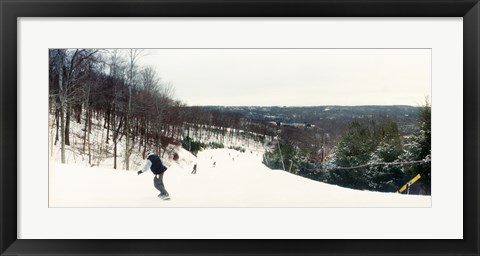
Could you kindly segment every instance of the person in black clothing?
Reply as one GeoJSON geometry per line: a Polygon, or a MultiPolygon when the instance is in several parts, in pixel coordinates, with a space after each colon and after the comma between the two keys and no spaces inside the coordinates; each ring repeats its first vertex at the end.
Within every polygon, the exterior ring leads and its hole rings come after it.
{"type": "Polygon", "coordinates": [[[166,190],[163,182],[163,178],[164,172],[168,169],[163,164],[158,155],[155,155],[151,149],[147,149],[147,160],[145,165],[143,169],[138,171],[138,175],[142,174],[150,169],[155,176],[154,179],[154,184],[155,188],[159,190],[160,194],[157,196],[161,198],[161,199],[166,200],[170,199],[169,194],[166,190]]]}
{"type": "Polygon", "coordinates": [[[196,174],[197,168],[197,164],[194,164],[193,169],[191,173],[194,174],[196,174]]]}

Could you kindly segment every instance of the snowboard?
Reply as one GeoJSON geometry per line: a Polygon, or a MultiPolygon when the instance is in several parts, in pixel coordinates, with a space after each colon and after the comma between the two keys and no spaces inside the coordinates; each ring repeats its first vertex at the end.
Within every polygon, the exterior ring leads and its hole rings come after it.
{"type": "Polygon", "coordinates": [[[171,199],[171,197],[163,198],[159,196],[156,196],[159,198],[165,201],[167,201],[171,199]]]}

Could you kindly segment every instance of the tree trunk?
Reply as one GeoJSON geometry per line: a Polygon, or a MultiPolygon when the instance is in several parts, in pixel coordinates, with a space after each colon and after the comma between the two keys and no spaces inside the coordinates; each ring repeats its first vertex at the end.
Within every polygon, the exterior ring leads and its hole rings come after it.
{"type": "Polygon", "coordinates": [[[94,114],[92,109],[89,109],[88,112],[88,133],[91,133],[92,122],[92,118],[94,114]]]}
{"type": "MultiPolygon", "coordinates": [[[[129,131],[130,127],[129,125],[130,121],[128,116],[125,123],[124,133],[126,138],[125,139],[125,164],[126,170],[129,170],[129,161],[130,153],[129,155],[130,140],[130,136],[129,131]]],[[[127,116],[129,115],[127,112],[127,116]]]]}
{"type": "Polygon", "coordinates": [[[70,141],[69,137],[70,131],[70,122],[71,112],[70,105],[67,101],[66,108],[66,112],[65,129],[65,145],[70,145],[70,141]]]}
{"type": "MultiPolygon", "coordinates": [[[[126,116],[124,133],[125,133],[126,138],[125,147],[125,164],[126,170],[129,170],[130,151],[130,131],[131,113],[132,107],[131,109],[132,103],[132,77],[130,77],[130,81],[128,91],[129,95],[128,96],[128,103],[126,116]]],[[[130,68],[133,69],[133,67],[130,68]]]]}
{"type": "MultiPolygon", "coordinates": [[[[122,137],[121,135],[120,140],[118,137],[119,132],[121,127],[122,127],[123,119],[123,115],[120,119],[120,121],[119,125],[117,129],[113,131],[113,135],[114,149],[114,169],[117,169],[117,145],[119,139],[120,141],[122,137]]],[[[115,114],[114,117],[113,124],[115,124],[115,114]]]]}
{"type": "Polygon", "coordinates": [[[54,146],[55,144],[56,146],[59,139],[59,135],[58,137],[60,125],[59,122],[60,124],[59,115],[60,115],[59,112],[60,112],[58,108],[55,111],[55,116],[56,128],[55,141],[54,146]]]}
{"type": "Polygon", "coordinates": [[[144,157],[146,149],[148,146],[148,125],[145,125],[145,129],[144,142],[144,148],[142,156],[143,155],[144,157]]]}
{"type": "Polygon", "coordinates": [[[116,139],[113,139],[114,145],[114,167],[112,168],[117,169],[117,143],[116,139]]]}
{"type": "Polygon", "coordinates": [[[92,124],[91,118],[92,114],[92,110],[87,110],[88,112],[87,111],[88,121],[87,119],[88,125],[87,137],[88,149],[89,165],[91,165],[91,157],[92,159],[91,152],[91,144],[90,140],[91,128],[91,122],[92,124]]]}
{"type": "Polygon", "coordinates": [[[140,151],[142,147],[143,144],[144,146],[144,141],[146,137],[145,135],[146,131],[146,129],[143,122],[141,122],[139,126],[141,127],[138,129],[137,134],[138,134],[140,138],[138,139],[140,139],[138,145],[138,151],[140,151]]]}
{"type": "MultiPolygon", "coordinates": [[[[115,129],[115,127],[113,127],[112,134],[113,132],[113,136],[112,138],[114,145],[114,169],[116,169],[117,164],[116,154],[117,156],[117,133],[115,129]]],[[[112,125],[115,125],[115,113],[112,113],[112,125]]]]}
{"type": "Polygon", "coordinates": [[[81,104],[76,104],[75,107],[75,116],[76,122],[80,124],[81,122],[82,108],[81,104]]]}
{"type": "Polygon", "coordinates": [[[61,161],[64,165],[65,161],[65,130],[64,123],[65,125],[64,118],[64,109],[65,108],[61,107],[60,114],[60,122],[61,128],[60,126],[61,136],[61,161]]]}
{"type": "MultiPolygon", "coordinates": [[[[84,127],[84,137],[83,135],[84,141],[82,151],[85,155],[87,140],[87,135],[88,121],[89,117],[88,119],[88,111],[87,109],[86,116],[84,127]]],[[[87,106],[88,108],[88,105],[87,106]]]]}
{"type": "Polygon", "coordinates": [[[60,111],[60,126],[61,148],[61,163],[65,164],[65,130],[64,115],[65,103],[66,99],[64,97],[65,95],[63,81],[63,63],[64,59],[62,50],[58,50],[58,60],[57,58],[58,63],[57,68],[58,66],[59,78],[59,83],[60,111]]]}
{"type": "Polygon", "coordinates": [[[111,113],[110,108],[108,108],[106,114],[106,120],[105,120],[107,132],[106,137],[106,144],[109,144],[109,138],[110,122],[110,117],[111,113]]]}

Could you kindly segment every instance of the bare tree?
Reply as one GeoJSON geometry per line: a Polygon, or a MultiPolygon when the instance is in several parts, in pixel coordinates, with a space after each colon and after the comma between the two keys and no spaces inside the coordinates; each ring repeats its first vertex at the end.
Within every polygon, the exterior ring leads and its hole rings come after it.
{"type": "MultiPolygon", "coordinates": [[[[117,154],[118,142],[121,138],[120,131],[123,126],[124,118],[125,115],[120,110],[123,108],[120,100],[122,93],[123,81],[125,76],[126,66],[122,58],[119,50],[116,49],[112,51],[111,50],[108,65],[109,67],[110,81],[109,85],[111,89],[110,92],[112,95],[108,113],[108,127],[111,127],[112,133],[113,148],[114,164],[113,168],[117,170],[117,154]]],[[[107,128],[107,142],[108,144],[109,132],[110,128],[107,128]]]]}
{"type": "Polygon", "coordinates": [[[66,103],[66,99],[65,98],[66,92],[63,79],[63,70],[65,55],[65,50],[63,50],[59,49],[58,51],[57,49],[57,62],[58,78],[59,90],[59,94],[58,99],[59,97],[60,120],[61,154],[61,163],[65,163],[65,131],[64,112],[66,103]]]}
{"type": "Polygon", "coordinates": [[[125,129],[125,137],[126,142],[125,151],[125,164],[126,170],[129,170],[130,164],[130,158],[133,148],[131,144],[132,137],[131,133],[132,117],[132,91],[135,87],[135,83],[134,79],[136,78],[137,74],[137,62],[144,54],[144,49],[128,49],[128,59],[129,57],[128,68],[127,78],[128,84],[128,102],[126,114],[125,129]]]}
{"type": "MultiPolygon", "coordinates": [[[[79,137],[83,139],[83,148],[80,143],[80,153],[88,155],[89,164],[99,161],[94,153],[98,149],[100,155],[104,154],[103,143],[108,144],[110,138],[113,143],[114,168],[117,169],[117,156],[125,154],[125,166],[127,170],[131,167],[130,158],[137,142],[139,151],[149,146],[156,147],[164,152],[167,145],[178,142],[182,133],[182,126],[187,115],[185,108],[181,103],[172,99],[174,90],[172,85],[161,80],[153,67],[140,68],[138,60],[146,54],[143,50],[122,50],[102,51],[94,49],[54,49],[49,52],[50,64],[50,99],[52,107],[50,111],[55,112],[55,123],[51,129],[57,129],[58,141],[62,143],[62,162],[65,162],[65,148],[68,143],[70,116],[79,123],[83,122],[82,127],[83,131],[79,137]],[[102,131],[101,138],[103,144],[98,147],[92,147],[94,142],[92,130],[92,126],[103,127],[94,120],[102,122],[107,135],[106,140],[102,131]],[[125,151],[117,154],[117,143],[122,142],[125,135],[125,151]]],[[[72,145],[76,143],[74,135],[72,145]]]]}
{"type": "Polygon", "coordinates": [[[57,78],[58,91],[54,89],[52,90],[53,98],[56,98],[57,106],[57,112],[59,116],[57,122],[60,127],[61,153],[61,162],[65,164],[65,146],[70,144],[69,138],[70,136],[70,118],[72,109],[71,107],[75,102],[80,91],[82,81],[86,76],[88,72],[85,71],[85,67],[89,62],[94,61],[97,50],[75,49],[77,50],[57,49],[51,51],[50,58],[55,59],[55,61],[50,61],[51,64],[56,66],[50,70],[57,73],[51,75],[57,78]]]}

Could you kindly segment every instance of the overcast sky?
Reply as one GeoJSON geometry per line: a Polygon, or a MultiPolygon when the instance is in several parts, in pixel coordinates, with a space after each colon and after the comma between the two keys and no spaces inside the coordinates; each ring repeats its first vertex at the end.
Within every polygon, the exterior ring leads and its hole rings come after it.
{"type": "Polygon", "coordinates": [[[304,106],[327,105],[407,105],[418,106],[425,102],[425,97],[431,98],[431,49],[425,49],[161,49],[155,50],[149,49],[148,54],[140,59],[139,64],[152,66],[164,82],[170,82],[175,90],[175,98],[189,105],[268,106],[304,106]]]}

